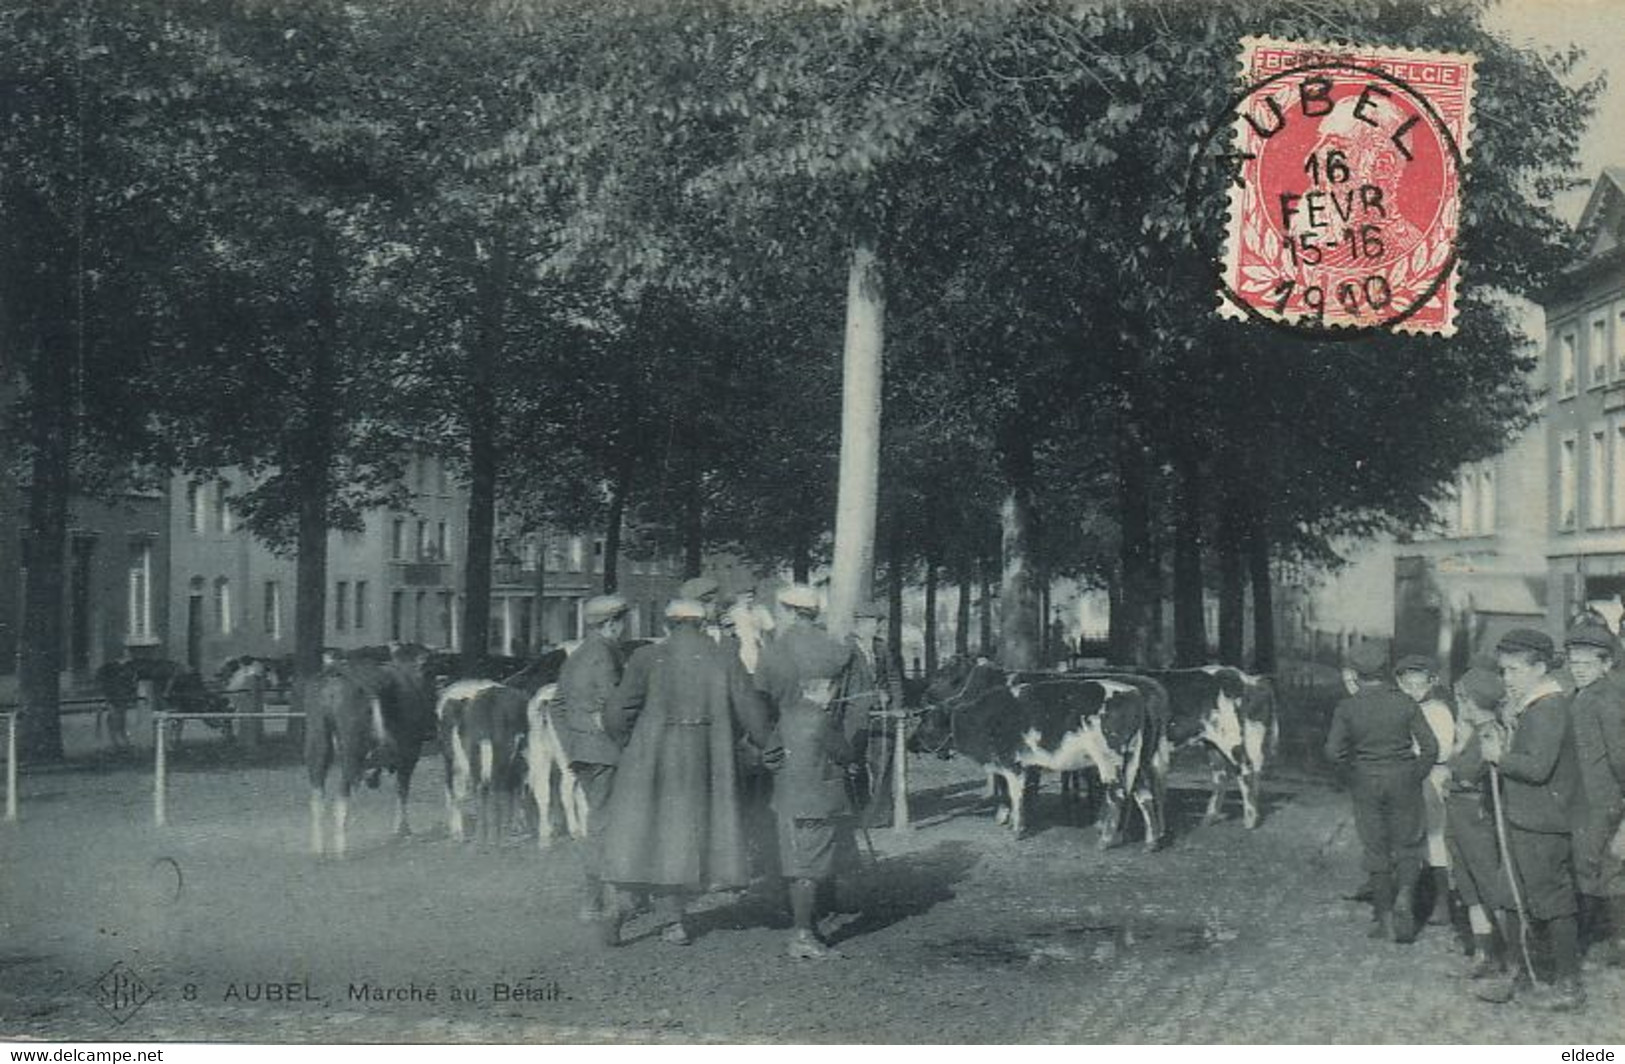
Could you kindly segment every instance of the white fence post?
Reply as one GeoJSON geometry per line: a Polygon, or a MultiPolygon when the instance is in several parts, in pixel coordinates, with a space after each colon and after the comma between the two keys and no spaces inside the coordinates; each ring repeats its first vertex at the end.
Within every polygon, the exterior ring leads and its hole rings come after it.
{"type": "Polygon", "coordinates": [[[166,827],[166,774],[167,764],[165,735],[166,713],[159,711],[153,714],[155,745],[154,819],[156,827],[166,827]]]}
{"type": "Polygon", "coordinates": [[[906,712],[899,710],[897,716],[895,750],[895,763],[893,797],[893,826],[895,832],[903,833],[911,829],[908,796],[906,726],[907,720],[906,712]]]}

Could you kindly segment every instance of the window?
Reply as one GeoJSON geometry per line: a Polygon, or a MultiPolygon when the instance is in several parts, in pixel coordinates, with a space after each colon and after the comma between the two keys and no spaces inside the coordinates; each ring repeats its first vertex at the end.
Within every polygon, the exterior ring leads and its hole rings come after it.
{"type": "Polygon", "coordinates": [[[1562,335],[1560,343],[1561,353],[1559,371],[1559,393],[1561,397],[1574,396],[1576,389],[1577,360],[1575,336],[1572,332],[1562,335]]]}
{"type": "Polygon", "coordinates": [[[1625,309],[1620,309],[1615,317],[1612,341],[1613,361],[1617,378],[1625,378],[1625,309]]]}
{"type": "Polygon", "coordinates": [[[133,643],[149,641],[152,637],[152,544],[147,541],[131,543],[127,585],[127,642],[133,643]]]}
{"type": "Polygon", "coordinates": [[[1587,499],[1586,526],[1592,528],[1601,527],[1607,519],[1606,434],[1602,429],[1591,432],[1589,452],[1587,456],[1588,466],[1586,472],[1587,499]]]}
{"type": "Polygon", "coordinates": [[[561,572],[564,568],[564,551],[560,542],[548,536],[543,535],[544,546],[545,566],[548,572],[561,572]]]}
{"type": "Polygon", "coordinates": [[[431,549],[428,534],[428,522],[424,520],[418,520],[416,528],[416,557],[418,561],[431,560],[431,549]]]}
{"type": "Polygon", "coordinates": [[[217,629],[220,635],[230,635],[233,629],[232,605],[230,583],[226,577],[217,578],[214,584],[214,603],[217,622],[217,629]]]}
{"type": "Polygon", "coordinates": [[[450,557],[449,548],[449,542],[446,521],[438,521],[436,533],[435,546],[438,559],[444,561],[450,557]]]}
{"type": "Polygon", "coordinates": [[[585,572],[585,546],[583,538],[579,536],[574,536],[570,538],[569,557],[569,572],[585,572]]]}
{"type": "Polygon", "coordinates": [[[390,608],[390,638],[394,641],[398,642],[402,640],[405,602],[404,592],[396,590],[391,593],[390,608]]]}
{"type": "Polygon", "coordinates": [[[1557,516],[1559,530],[1573,530],[1576,526],[1576,515],[1577,479],[1576,460],[1577,440],[1571,436],[1561,441],[1558,457],[1558,484],[1559,492],[1557,516]]]}
{"type": "Polygon", "coordinates": [[[354,627],[356,631],[364,631],[367,625],[367,599],[368,585],[366,580],[357,580],[355,584],[354,615],[354,627]]]}
{"type": "Polygon", "coordinates": [[[1616,422],[1613,438],[1611,510],[1611,523],[1616,526],[1625,525],[1625,421],[1616,422]]]}
{"type": "Polygon", "coordinates": [[[601,539],[596,539],[593,544],[593,573],[603,573],[605,564],[605,542],[601,539]]]}
{"type": "Polygon", "coordinates": [[[193,534],[203,535],[207,529],[206,510],[206,499],[203,485],[196,482],[190,482],[187,488],[188,522],[193,534]]]}
{"type": "Polygon", "coordinates": [[[534,536],[527,536],[522,540],[521,555],[521,565],[523,570],[530,571],[535,571],[538,565],[539,553],[538,544],[534,536]]]}
{"type": "Polygon", "coordinates": [[[214,518],[215,532],[223,534],[231,532],[233,524],[227,501],[229,487],[226,481],[222,479],[216,482],[214,486],[215,505],[214,518]]]}
{"type": "Polygon", "coordinates": [[[1607,318],[1599,317],[1591,321],[1591,333],[1587,353],[1587,361],[1590,368],[1589,380],[1591,387],[1606,383],[1608,359],[1606,336],[1607,330],[1607,318]]]}
{"type": "Polygon", "coordinates": [[[337,581],[335,585],[334,602],[334,627],[336,631],[344,631],[348,626],[348,608],[350,587],[348,581],[337,581]]]}
{"type": "Polygon", "coordinates": [[[405,555],[405,518],[395,518],[392,523],[391,532],[391,559],[396,560],[402,560],[405,555]]]}
{"type": "Polygon", "coordinates": [[[281,603],[280,584],[276,581],[266,581],[264,585],[263,610],[263,628],[273,641],[281,641],[281,603]]]}
{"type": "Polygon", "coordinates": [[[1479,510],[1478,528],[1481,534],[1494,534],[1496,527],[1496,496],[1495,473],[1493,465],[1488,465],[1479,472],[1479,490],[1478,494],[1479,510]]]}
{"type": "Polygon", "coordinates": [[[1477,535],[1481,532],[1478,527],[1478,512],[1477,479],[1475,471],[1469,467],[1459,475],[1457,489],[1459,513],[1458,526],[1458,535],[1465,537],[1477,535]]]}

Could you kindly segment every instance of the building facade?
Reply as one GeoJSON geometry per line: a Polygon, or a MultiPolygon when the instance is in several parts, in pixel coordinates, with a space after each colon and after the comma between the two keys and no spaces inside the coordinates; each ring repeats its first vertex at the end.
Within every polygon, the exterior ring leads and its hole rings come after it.
{"type": "Polygon", "coordinates": [[[1555,286],[1546,301],[1548,401],[1543,420],[1547,445],[1546,475],[1552,491],[1548,507],[1546,569],[1550,595],[1546,620],[1555,630],[1589,602],[1617,622],[1625,606],[1625,168],[1609,167],[1601,174],[1579,222],[1588,242],[1582,262],[1555,286]]]}

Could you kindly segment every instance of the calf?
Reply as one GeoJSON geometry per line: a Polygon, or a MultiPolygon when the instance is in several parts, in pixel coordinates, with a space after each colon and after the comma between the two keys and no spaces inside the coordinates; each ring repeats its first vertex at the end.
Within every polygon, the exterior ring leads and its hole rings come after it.
{"type": "Polygon", "coordinates": [[[364,771],[371,769],[373,785],[383,768],[395,773],[397,798],[395,829],[397,836],[410,835],[406,808],[411,778],[425,739],[434,731],[431,693],[421,674],[421,657],[403,650],[388,665],[365,661],[339,661],[327,667],[307,689],[305,762],[311,789],[311,841],[314,854],[324,853],[324,824],[327,802],[326,777],[335,760],[339,763],[338,794],[333,810],[333,854],[342,857],[346,852],[349,795],[364,771]]]}
{"type": "Polygon", "coordinates": [[[526,735],[526,697],[519,691],[492,680],[463,680],[452,683],[441,695],[435,709],[439,738],[446,770],[446,797],[451,838],[464,839],[462,804],[471,792],[478,798],[477,828],[481,842],[500,842],[510,816],[513,796],[519,784],[518,763],[526,735]]]}

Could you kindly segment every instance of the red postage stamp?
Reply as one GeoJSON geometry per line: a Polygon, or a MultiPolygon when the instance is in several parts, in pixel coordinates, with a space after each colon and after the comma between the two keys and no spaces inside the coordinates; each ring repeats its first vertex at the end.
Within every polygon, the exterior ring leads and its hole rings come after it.
{"type": "Polygon", "coordinates": [[[1377,329],[1448,336],[1455,331],[1461,186],[1470,137],[1474,56],[1385,48],[1362,48],[1248,38],[1242,40],[1242,89],[1234,109],[1236,173],[1231,190],[1221,280],[1221,315],[1276,323],[1296,330],[1377,329]]]}

